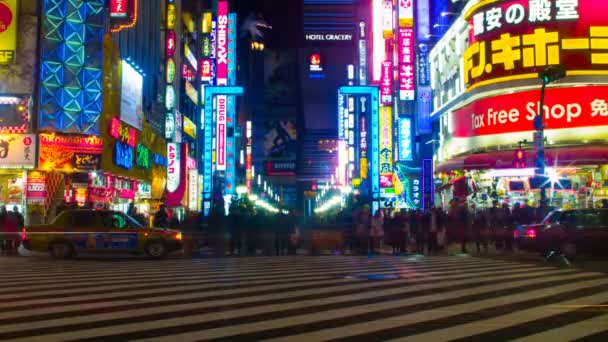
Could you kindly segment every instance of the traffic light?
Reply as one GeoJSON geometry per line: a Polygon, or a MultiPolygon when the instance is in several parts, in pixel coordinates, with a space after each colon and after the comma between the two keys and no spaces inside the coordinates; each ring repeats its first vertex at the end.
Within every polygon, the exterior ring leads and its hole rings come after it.
{"type": "Polygon", "coordinates": [[[566,75],[566,70],[564,66],[562,65],[552,65],[547,67],[543,70],[543,71],[539,73],[539,77],[542,81],[543,79],[544,84],[548,84],[558,80],[565,77],[566,75]]]}
{"type": "Polygon", "coordinates": [[[513,162],[513,166],[516,168],[525,168],[526,166],[526,160],[525,151],[521,148],[517,150],[516,149],[513,162]]]}

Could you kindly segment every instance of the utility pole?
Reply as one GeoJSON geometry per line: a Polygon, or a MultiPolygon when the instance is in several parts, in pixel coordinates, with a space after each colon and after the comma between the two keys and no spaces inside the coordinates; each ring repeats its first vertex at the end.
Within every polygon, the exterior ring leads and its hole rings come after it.
{"type": "MultiPolygon", "coordinates": [[[[564,66],[560,65],[552,65],[554,66],[549,66],[543,71],[539,73],[539,78],[541,79],[542,83],[538,113],[534,120],[534,125],[535,131],[534,136],[534,140],[536,148],[536,174],[544,178],[546,172],[545,168],[544,145],[544,105],[545,91],[547,84],[558,80],[566,76],[566,70],[564,66]]],[[[544,183],[541,183],[540,195],[541,195],[540,205],[541,213],[544,215],[547,209],[547,200],[546,187],[544,183]]]]}

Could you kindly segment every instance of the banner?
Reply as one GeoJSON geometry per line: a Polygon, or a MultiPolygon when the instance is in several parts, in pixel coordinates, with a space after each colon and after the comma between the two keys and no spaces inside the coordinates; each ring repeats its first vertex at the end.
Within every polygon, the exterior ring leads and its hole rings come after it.
{"type": "Polygon", "coordinates": [[[403,100],[411,101],[415,100],[415,80],[416,76],[415,63],[415,55],[414,32],[413,28],[399,28],[398,35],[399,74],[399,81],[400,99],[403,100]]]}
{"type": "Polygon", "coordinates": [[[0,134],[0,168],[32,169],[35,167],[36,151],[36,134],[0,134]]]}
{"type": "MultiPolygon", "coordinates": [[[[450,116],[453,137],[462,138],[509,133],[530,131],[534,130],[533,121],[539,110],[539,90],[521,92],[496,96],[480,100],[456,110],[450,116]]],[[[546,88],[544,111],[544,121],[546,130],[571,128],[608,126],[608,86],[591,86],[587,87],[546,88]]]]}
{"type": "Polygon", "coordinates": [[[537,77],[537,73],[549,65],[564,65],[569,72],[576,70],[578,75],[596,75],[598,70],[605,72],[608,68],[608,55],[605,42],[608,37],[608,24],[605,13],[608,6],[605,0],[562,0],[558,1],[505,0],[481,2],[479,6],[474,6],[465,15],[465,19],[469,21],[469,44],[464,53],[464,82],[467,86],[484,85],[513,80],[513,75],[520,79],[537,77]]]}
{"type": "Polygon", "coordinates": [[[0,64],[13,64],[16,60],[18,14],[18,5],[17,0],[5,0],[0,2],[0,64]]]}
{"type": "Polygon", "coordinates": [[[172,207],[181,206],[187,187],[187,169],[186,164],[188,153],[186,144],[168,143],[167,148],[168,163],[167,172],[166,205],[172,207]]]}

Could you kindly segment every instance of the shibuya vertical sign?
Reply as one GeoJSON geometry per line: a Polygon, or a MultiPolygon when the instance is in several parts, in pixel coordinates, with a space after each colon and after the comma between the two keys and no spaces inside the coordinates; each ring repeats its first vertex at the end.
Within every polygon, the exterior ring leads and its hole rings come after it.
{"type": "Polygon", "coordinates": [[[216,63],[217,81],[217,86],[225,86],[228,82],[228,25],[229,21],[228,14],[228,1],[218,1],[217,14],[217,35],[216,39],[217,47],[217,59],[216,63]]]}

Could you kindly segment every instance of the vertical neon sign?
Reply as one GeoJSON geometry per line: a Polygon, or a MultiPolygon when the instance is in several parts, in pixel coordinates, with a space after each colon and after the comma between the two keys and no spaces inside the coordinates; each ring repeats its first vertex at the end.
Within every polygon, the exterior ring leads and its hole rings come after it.
{"type": "Polygon", "coordinates": [[[373,70],[372,75],[373,81],[379,81],[381,77],[381,64],[385,59],[385,41],[383,35],[383,0],[373,0],[372,5],[372,40],[373,49],[372,52],[372,60],[373,70]]]}
{"type": "Polygon", "coordinates": [[[228,15],[228,2],[225,0],[219,0],[217,7],[217,59],[216,63],[217,67],[217,86],[225,86],[228,82],[228,23],[229,20],[228,15]]]}

